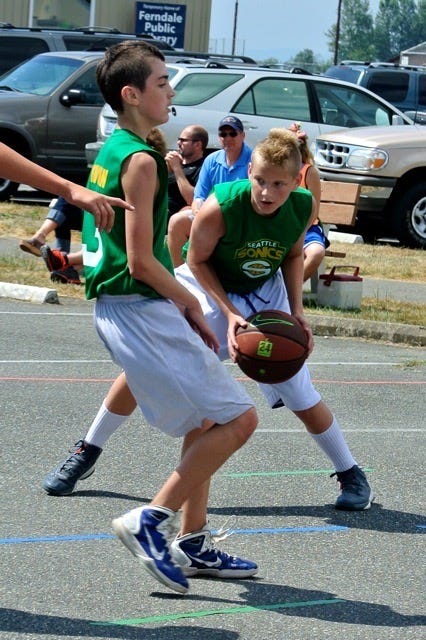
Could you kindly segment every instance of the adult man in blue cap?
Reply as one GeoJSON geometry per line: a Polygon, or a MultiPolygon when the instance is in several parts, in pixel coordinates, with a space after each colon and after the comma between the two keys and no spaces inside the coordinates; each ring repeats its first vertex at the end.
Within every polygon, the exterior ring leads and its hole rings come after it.
{"type": "Polygon", "coordinates": [[[247,178],[248,174],[248,165],[250,161],[252,149],[244,142],[245,137],[244,126],[240,119],[229,114],[221,120],[218,127],[218,136],[222,148],[208,155],[203,162],[197,182],[194,189],[194,198],[192,207],[179,212],[170,218],[168,230],[168,244],[174,266],[176,267],[183,263],[182,248],[189,237],[192,221],[201,205],[207,198],[216,184],[247,178]]]}

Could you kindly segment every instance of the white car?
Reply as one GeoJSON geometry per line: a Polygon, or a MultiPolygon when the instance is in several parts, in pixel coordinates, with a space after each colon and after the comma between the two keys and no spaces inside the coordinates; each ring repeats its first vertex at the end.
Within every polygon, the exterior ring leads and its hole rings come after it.
{"type": "MultiPolygon", "coordinates": [[[[183,128],[191,124],[199,124],[205,127],[209,134],[209,150],[220,148],[217,136],[218,123],[226,114],[236,115],[244,124],[247,144],[253,146],[266,135],[272,127],[288,127],[295,121],[300,121],[312,142],[318,135],[341,128],[375,125],[412,124],[411,119],[389,103],[367,90],[354,84],[320,76],[303,73],[298,68],[291,72],[248,65],[237,65],[211,61],[204,64],[167,64],[170,75],[170,81],[176,93],[173,99],[173,112],[168,123],[161,126],[170,149],[176,148],[176,141],[183,128]]],[[[116,124],[116,116],[109,106],[105,105],[100,114],[98,125],[98,142],[102,142],[110,135],[116,124]]]]}

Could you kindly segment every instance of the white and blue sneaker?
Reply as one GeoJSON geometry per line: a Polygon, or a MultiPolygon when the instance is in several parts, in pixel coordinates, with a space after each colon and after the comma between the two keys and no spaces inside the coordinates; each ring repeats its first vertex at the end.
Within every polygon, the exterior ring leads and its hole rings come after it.
{"type": "Polygon", "coordinates": [[[171,552],[181,567],[184,574],[189,577],[190,576],[201,575],[220,578],[247,578],[256,574],[258,570],[257,564],[251,561],[230,555],[223,551],[218,550],[215,545],[216,539],[207,528],[199,531],[176,537],[171,546],[171,552]]]}
{"type": "Polygon", "coordinates": [[[129,549],[132,554],[139,558],[145,569],[149,572],[160,582],[171,589],[183,594],[188,591],[189,585],[181,569],[170,553],[169,541],[175,534],[176,530],[173,526],[176,514],[168,508],[157,506],[147,506],[134,509],[112,521],[113,530],[122,543],[129,549]]]}

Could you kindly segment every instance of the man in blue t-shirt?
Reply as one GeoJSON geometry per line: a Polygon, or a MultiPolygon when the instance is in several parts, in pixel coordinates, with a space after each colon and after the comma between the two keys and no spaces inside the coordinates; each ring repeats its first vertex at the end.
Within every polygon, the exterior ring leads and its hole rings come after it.
{"type": "Polygon", "coordinates": [[[250,160],[252,149],[244,142],[245,136],[244,128],[242,123],[236,116],[226,116],[220,121],[218,129],[218,136],[222,149],[212,153],[206,159],[204,163],[194,190],[194,201],[200,200],[204,201],[208,196],[215,185],[219,183],[228,182],[240,179],[247,178],[248,172],[248,164],[250,160]]]}
{"type": "Polygon", "coordinates": [[[250,161],[252,150],[244,141],[245,135],[243,123],[236,116],[228,115],[221,120],[218,127],[218,136],[222,149],[212,153],[205,158],[194,190],[194,199],[191,208],[187,208],[170,217],[168,229],[168,244],[174,266],[176,267],[183,263],[182,248],[188,239],[193,218],[216,184],[247,178],[248,174],[248,165],[250,161]]]}

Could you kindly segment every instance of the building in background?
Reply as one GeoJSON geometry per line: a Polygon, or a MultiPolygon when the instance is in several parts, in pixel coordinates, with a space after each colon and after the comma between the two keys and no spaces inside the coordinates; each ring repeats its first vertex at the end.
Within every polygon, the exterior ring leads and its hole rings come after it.
{"type": "Polygon", "coordinates": [[[95,27],[114,28],[127,33],[136,33],[136,23],[145,24],[155,37],[172,39],[174,35],[173,26],[183,31],[183,45],[175,48],[183,48],[188,51],[208,51],[211,10],[211,0],[176,0],[172,2],[140,2],[136,0],[0,0],[0,18],[2,23],[9,23],[16,27],[62,28],[66,29],[91,26],[95,27]],[[152,16],[151,20],[138,20],[141,11],[145,12],[141,17],[152,16]],[[183,23],[178,19],[183,17],[183,23]]]}
{"type": "Polygon", "coordinates": [[[404,65],[425,66],[426,69],[426,41],[415,46],[401,52],[400,57],[400,63],[404,65]]]}

